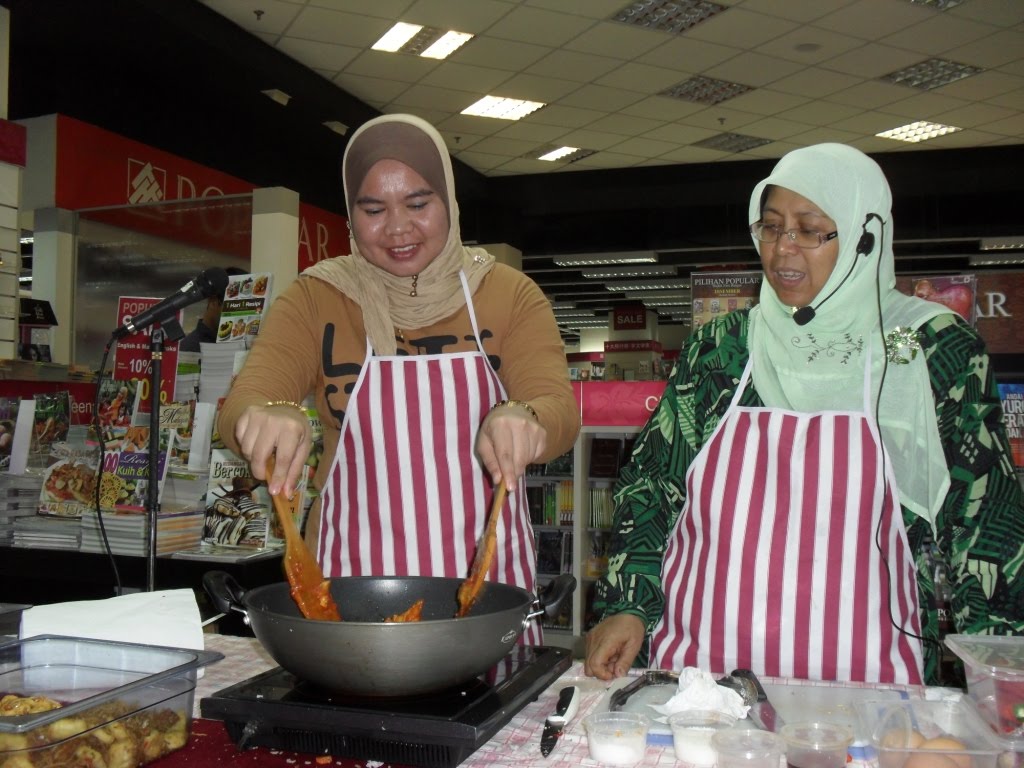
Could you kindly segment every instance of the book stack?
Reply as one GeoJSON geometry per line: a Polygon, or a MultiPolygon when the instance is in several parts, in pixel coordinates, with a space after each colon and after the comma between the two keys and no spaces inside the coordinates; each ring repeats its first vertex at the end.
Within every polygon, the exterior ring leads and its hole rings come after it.
{"type": "Polygon", "coordinates": [[[16,547],[70,550],[78,550],[80,541],[80,523],[77,517],[65,517],[35,515],[16,518],[13,522],[11,544],[16,547]]]}
{"type": "Polygon", "coordinates": [[[4,545],[11,544],[13,537],[14,523],[17,518],[35,516],[37,512],[42,476],[35,474],[14,475],[0,472],[0,544],[4,545]]]}
{"type": "MultiPolygon", "coordinates": [[[[102,522],[112,554],[146,556],[148,552],[148,512],[104,512],[102,522]]],[[[201,539],[203,523],[203,511],[167,512],[161,511],[158,517],[156,544],[156,555],[162,555],[197,546],[201,539]]],[[[105,552],[99,520],[95,510],[89,510],[81,516],[81,541],[80,550],[84,552],[105,552]]]]}
{"type": "Polygon", "coordinates": [[[236,370],[236,355],[240,353],[244,356],[246,350],[244,340],[217,343],[201,343],[201,368],[199,376],[199,402],[214,403],[226,396],[236,370]]]}

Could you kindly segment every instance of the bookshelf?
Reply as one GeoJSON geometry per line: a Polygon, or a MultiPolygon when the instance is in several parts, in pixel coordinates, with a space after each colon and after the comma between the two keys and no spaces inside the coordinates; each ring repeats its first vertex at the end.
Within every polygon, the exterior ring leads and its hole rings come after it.
{"type": "Polygon", "coordinates": [[[613,506],[611,493],[632,440],[640,430],[639,426],[584,426],[571,452],[544,466],[532,465],[526,477],[528,500],[536,543],[538,586],[542,586],[558,573],[569,572],[577,578],[577,588],[559,621],[545,624],[545,643],[571,649],[577,657],[584,653],[583,639],[591,613],[589,606],[594,584],[607,568],[606,552],[609,541],[613,506]]]}

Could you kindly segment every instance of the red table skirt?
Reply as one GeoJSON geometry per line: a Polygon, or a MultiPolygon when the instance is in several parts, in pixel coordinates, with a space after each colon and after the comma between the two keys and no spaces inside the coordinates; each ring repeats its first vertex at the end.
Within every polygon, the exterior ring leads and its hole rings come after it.
{"type": "MultiPolygon", "coordinates": [[[[185,747],[151,764],[155,768],[193,768],[211,766],[245,766],[249,768],[286,768],[328,766],[347,768],[362,768],[367,765],[367,761],[327,756],[318,756],[257,747],[241,751],[229,737],[222,721],[196,718],[192,723],[192,735],[185,747]]],[[[385,768],[398,768],[385,763],[385,768]]]]}

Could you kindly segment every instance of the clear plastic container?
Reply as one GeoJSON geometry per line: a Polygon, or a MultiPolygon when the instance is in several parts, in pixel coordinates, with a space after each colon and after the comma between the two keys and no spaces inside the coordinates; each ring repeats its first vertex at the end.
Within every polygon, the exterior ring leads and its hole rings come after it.
{"type": "Polygon", "coordinates": [[[702,768],[709,768],[717,763],[717,755],[711,743],[713,733],[733,727],[737,718],[724,713],[712,710],[690,710],[675,713],[668,718],[668,724],[672,732],[674,751],[678,760],[702,768]]]}
{"type": "Polygon", "coordinates": [[[218,653],[58,636],[39,636],[0,645],[0,763],[22,766],[49,765],[142,765],[183,747],[189,738],[197,669],[223,657],[218,653]]]}
{"type": "Polygon", "coordinates": [[[1013,751],[1024,752],[1024,637],[985,636],[957,634],[945,637],[946,645],[963,661],[969,696],[985,721],[991,726],[997,737],[1013,751]]]}
{"type": "Polygon", "coordinates": [[[604,764],[626,766],[634,765],[644,759],[647,743],[647,736],[651,720],[645,715],[631,712],[611,711],[591,715],[584,720],[590,754],[591,758],[604,764]]]}
{"type": "Polygon", "coordinates": [[[970,702],[965,699],[945,700],[927,700],[913,699],[894,703],[890,700],[859,702],[858,709],[864,733],[870,735],[870,745],[876,755],[879,768],[996,768],[1000,757],[1004,752],[988,726],[980,717],[970,702]]]}
{"type": "Polygon", "coordinates": [[[854,739],[853,730],[847,726],[824,722],[785,723],[780,732],[786,743],[786,760],[790,768],[843,768],[847,762],[848,750],[854,739]]]}
{"type": "Polygon", "coordinates": [[[711,742],[717,754],[717,768],[778,768],[781,759],[785,752],[785,742],[779,735],[771,732],[756,730],[722,730],[713,734],[711,742]]]}

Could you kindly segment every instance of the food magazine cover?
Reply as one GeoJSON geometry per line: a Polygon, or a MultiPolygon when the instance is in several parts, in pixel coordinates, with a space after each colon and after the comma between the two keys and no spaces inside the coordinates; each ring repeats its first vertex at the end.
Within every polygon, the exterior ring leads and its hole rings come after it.
{"type": "Polygon", "coordinates": [[[216,338],[216,342],[245,340],[247,347],[259,332],[260,324],[270,302],[273,274],[268,272],[246,274],[230,276],[223,303],[216,338]]]}
{"type": "Polygon", "coordinates": [[[691,277],[692,325],[696,329],[717,317],[739,309],[750,309],[757,303],[763,274],[759,269],[749,271],[717,272],[692,272],[691,277]]]}
{"type": "Polygon", "coordinates": [[[1002,404],[1004,422],[1006,426],[1015,466],[1019,469],[1024,468],[1024,383],[1009,383],[999,382],[998,387],[1002,404]]]}
{"type": "Polygon", "coordinates": [[[973,274],[960,274],[940,276],[901,276],[897,278],[896,288],[903,293],[927,300],[943,304],[959,314],[972,326],[976,325],[977,316],[976,309],[977,277],[973,274]]]}

